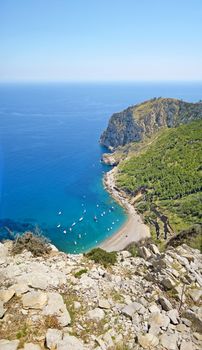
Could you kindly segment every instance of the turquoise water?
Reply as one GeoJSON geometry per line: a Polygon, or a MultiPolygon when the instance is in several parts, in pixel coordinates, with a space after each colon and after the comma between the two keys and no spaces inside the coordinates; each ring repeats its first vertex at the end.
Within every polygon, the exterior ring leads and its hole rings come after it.
{"type": "Polygon", "coordinates": [[[9,236],[5,226],[14,231],[23,231],[39,227],[48,238],[60,249],[66,252],[81,252],[95,246],[119,229],[126,219],[126,215],[121,207],[114,202],[102,186],[103,173],[109,169],[100,162],[102,152],[106,151],[98,143],[100,135],[107,125],[108,119],[113,112],[119,111],[128,106],[147,99],[160,96],[182,98],[189,101],[198,101],[202,96],[202,84],[145,84],[138,84],[4,84],[0,85],[0,240],[9,236]],[[96,215],[97,221],[93,220],[96,215]]]}

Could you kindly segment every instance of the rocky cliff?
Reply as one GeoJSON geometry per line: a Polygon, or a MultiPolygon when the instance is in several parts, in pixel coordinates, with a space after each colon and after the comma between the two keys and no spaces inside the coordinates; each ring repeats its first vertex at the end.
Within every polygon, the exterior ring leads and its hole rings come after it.
{"type": "Polygon", "coordinates": [[[53,249],[44,256],[35,257],[30,252],[25,250],[19,254],[13,255],[12,250],[13,243],[9,241],[4,244],[0,243],[0,350],[7,350],[101,350],[141,350],[145,349],[168,350],[200,350],[202,345],[202,309],[201,305],[202,287],[202,280],[201,276],[202,264],[200,252],[184,245],[175,248],[171,247],[161,254],[155,244],[139,247],[139,256],[134,257],[127,251],[123,251],[117,254],[117,263],[106,267],[89,259],[83,255],[68,255],[53,249]]]}
{"type": "Polygon", "coordinates": [[[131,142],[143,140],[145,136],[150,136],[162,128],[169,127],[174,127],[178,125],[202,118],[202,103],[188,103],[180,100],[169,98],[156,98],[137,105],[132,106],[121,112],[113,114],[106,129],[101,136],[100,140],[101,144],[111,149],[117,148],[119,146],[123,146],[131,142]]]}

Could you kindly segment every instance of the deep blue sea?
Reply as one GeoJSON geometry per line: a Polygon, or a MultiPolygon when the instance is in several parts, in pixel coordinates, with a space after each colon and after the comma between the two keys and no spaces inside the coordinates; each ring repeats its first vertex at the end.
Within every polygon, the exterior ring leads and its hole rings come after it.
{"type": "Polygon", "coordinates": [[[31,229],[40,229],[61,250],[68,252],[78,252],[85,251],[95,246],[108,236],[112,235],[123,224],[127,217],[122,208],[115,203],[104,189],[102,185],[103,172],[109,169],[100,162],[102,152],[106,151],[99,144],[99,138],[102,131],[106,128],[108,120],[112,113],[119,111],[133,104],[155,97],[173,97],[195,102],[202,98],[202,83],[189,83],[185,84],[171,83],[143,83],[85,84],[46,83],[42,84],[0,84],[0,239],[10,236],[8,229],[15,232],[21,232],[31,229]],[[96,215],[97,221],[93,220],[96,215]]]}

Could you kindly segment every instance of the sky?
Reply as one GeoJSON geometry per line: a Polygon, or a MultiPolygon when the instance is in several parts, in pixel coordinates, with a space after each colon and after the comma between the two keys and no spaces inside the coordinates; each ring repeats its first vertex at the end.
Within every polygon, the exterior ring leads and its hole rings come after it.
{"type": "Polygon", "coordinates": [[[0,0],[0,81],[156,81],[202,81],[202,0],[0,0]]]}

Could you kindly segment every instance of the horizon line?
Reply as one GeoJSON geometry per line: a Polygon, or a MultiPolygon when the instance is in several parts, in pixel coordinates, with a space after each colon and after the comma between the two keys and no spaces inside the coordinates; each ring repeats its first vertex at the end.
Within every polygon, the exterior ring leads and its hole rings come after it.
{"type": "Polygon", "coordinates": [[[29,79],[31,80],[0,80],[0,84],[27,84],[25,83],[37,84],[41,83],[43,84],[66,83],[73,83],[77,84],[78,83],[82,83],[86,84],[87,83],[92,84],[99,83],[97,84],[118,83],[202,83],[202,79],[185,80],[161,80],[163,79],[157,80],[98,80],[48,80],[33,80],[29,79]]]}

